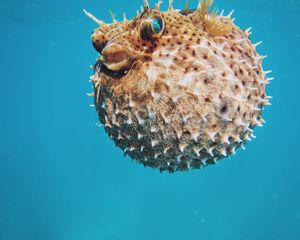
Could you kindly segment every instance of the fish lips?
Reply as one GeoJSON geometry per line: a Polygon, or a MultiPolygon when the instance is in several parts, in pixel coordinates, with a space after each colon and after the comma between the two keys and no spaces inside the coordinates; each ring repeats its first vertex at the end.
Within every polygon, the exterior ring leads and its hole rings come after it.
{"type": "Polygon", "coordinates": [[[127,70],[131,67],[133,63],[135,58],[131,51],[129,49],[118,44],[110,44],[104,48],[101,54],[102,54],[102,62],[106,67],[108,69],[114,72],[117,72],[127,70]]]}

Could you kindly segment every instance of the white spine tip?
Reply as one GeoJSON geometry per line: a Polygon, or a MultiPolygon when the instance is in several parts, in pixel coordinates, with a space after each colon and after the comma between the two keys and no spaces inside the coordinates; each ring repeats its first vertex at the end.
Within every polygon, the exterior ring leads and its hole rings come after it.
{"type": "Polygon", "coordinates": [[[214,148],[210,148],[206,151],[213,157],[214,156],[213,152],[214,148]]]}
{"type": "Polygon", "coordinates": [[[100,27],[104,25],[104,22],[98,19],[90,13],[84,9],[83,8],[83,12],[91,19],[100,26],[100,27]]]}
{"type": "Polygon", "coordinates": [[[127,21],[126,13],[124,11],[123,16],[123,20],[124,22],[127,21]]]}
{"type": "Polygon", "coordinates": [[[266,75],[272,73],[272,70],[266,70],[268,71],[264,71],[265,76],[266,75]]]}
{"type": "Polygon", "coordinates": [[[255,47],[255,48],[262,44],[262,41],[260,41],[258,42],[252,45],[256,46],[255,47]]]}
{"type": "Polygon", "coordinates": [[[226,149],[221,149],[220,152],[222,155],[226,157],[227,155],[226,149]]]}
{"type": "Polygon", "coordinates": [[[159,0],[155,5],[157,11],[160,11],[160,5],[161,7],[162,2],[163,1],[159,0]]]}
{"type": "Polygon", "coordinates": [[[222,17],[224,13],[224,9],[223,8],[219,16],[222,17]]]}
{"type": "Polygon", "coordinates": [[[226,16],[229,18],[231,18],[234,12],[234,10],[233,10],[226,16]]]}
{"type": "Polygon", "coordinates": [[[248,136],[247,136],[244,138],[248,141],[251,141],[251,138],[248,136]]]}
{"type": "Polygon", "coordinates": [[[231,150],[231,153],[235,155],[236,153],[236,148],[234,146],[231,150]]]}
{"type": "Polygon", "coordinates": [[[173,5],[172,7],[173,1],[174,0],[169,0],[169,5],[168,9],[169,11],[173,10],[173,5]]]}

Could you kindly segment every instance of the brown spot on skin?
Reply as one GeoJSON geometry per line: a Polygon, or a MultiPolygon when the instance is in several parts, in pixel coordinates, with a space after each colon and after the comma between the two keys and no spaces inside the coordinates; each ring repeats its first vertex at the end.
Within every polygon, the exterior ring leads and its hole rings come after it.
{"type": "Polygon", "coordinates": [[[172,65],[171,64],[170,69],[173,71],[175,71],[177,67],[178,66],[172,65]]]}
{"type": "Polygon", "coordinates": [[[168,76],[164,73],[163,73],[159,75],[160,76],[158,77],[163,79],[167,77],[168,76]]]}
{"type": "Polygon", "coordinates": [[[223,114],[226,112],[227,112],[227,106],[225,104],[221,109],[220,111],[222,115],[223,114]]]}
{"type": "Polygon", "coordinates": [[[159,93],[163,92],[167,92],[169,91],[169,87],[164,83],[160,81],[156,81],[155,84],[155,86],[154,91],[159,93]]]}

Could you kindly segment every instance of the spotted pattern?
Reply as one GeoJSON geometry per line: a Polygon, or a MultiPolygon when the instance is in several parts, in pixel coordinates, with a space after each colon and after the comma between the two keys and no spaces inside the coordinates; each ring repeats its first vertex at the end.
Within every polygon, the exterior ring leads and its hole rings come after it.
{"type": "Polygon", "coordinates": [[[146,3],[143,12],[131,20],[109,24],[100,23],[101,27],[95,30],[92,36],[92,41],[95,48],[100,53],[107,44],[114,43],[130,50],[136,58],[129,70],[121,73],[104,71],[105,67],[99,61],[95,66],[95,74],[91,77],[94,87],[95,106],[100,120],[109,136],[124,153],[143,165],[170,172],[196,169],[215,163],[221,159],[234,153],[248,141],[255,137],[252,132],[256,126],[262,126],[264,122],[261,113],[264,106],[269,104],[269,98],[266,94],[265,89],[270,79],[262,67],[263,56],[259,55],[256,50],[256,45],[251,42],[249,30],[243,30],[236,26],[230,16],[216,15],[208,12],[209,1],[204,1],[196,11],[176,11],[171,6],[167,12],[161,12],[158,7],[151,10],[146,3]],[[143,37],[147,19],[153,19],[158,17],[164,22],[164,28],[160,34],[147,37],[143,37]]]}

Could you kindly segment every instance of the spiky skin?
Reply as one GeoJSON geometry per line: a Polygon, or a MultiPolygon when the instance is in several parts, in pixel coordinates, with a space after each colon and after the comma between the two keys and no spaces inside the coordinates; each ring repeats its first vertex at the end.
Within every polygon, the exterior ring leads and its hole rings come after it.
{"type": "Polygon", "coordinates": [[[157,9],[151,9],[145,8],[144,12],[132,20],[100,26],[109,41],[116,42],[130,50],[135,59],[131,67],[122,74],[103,72],[100,61],[95,66],[95,75],[91,78],[94,85],[95,106],[101,123],[105,126],[106,131],[116,144],[120,148],[133,159],[147,166],[171,172],[198,168],[215,163],[219,160],[231,154],[251,137],[255,126],[261,126],[263,122],[261,111],[264,105],[268,104],[265,88],[268,80],[262,68],[262,58],[256,51],[256,46],[251,43],[248,32],[236,27],[230,17],[213,15],[200,7],[197,11],[189,12],[180,12],[171,8],[166,12],[161,12],[157,9]],[[161,36],[146,41],[142,38],[139,29],[142,20],[152,15],[160,15],[164,22],[164,30],[161,36]]]}

